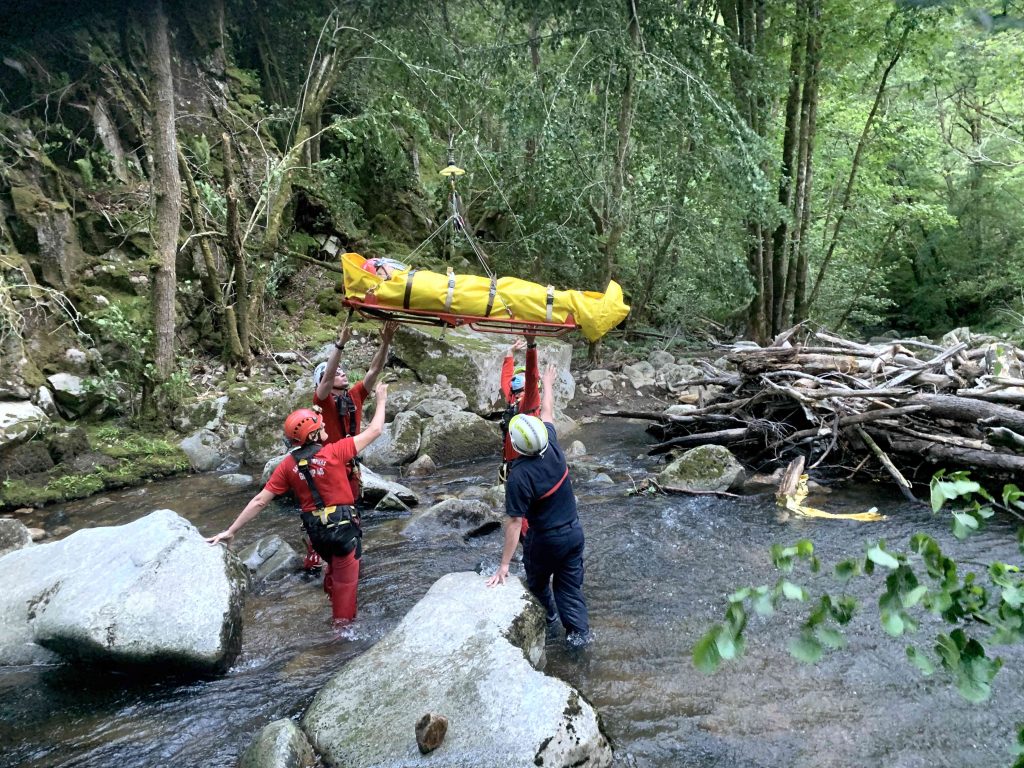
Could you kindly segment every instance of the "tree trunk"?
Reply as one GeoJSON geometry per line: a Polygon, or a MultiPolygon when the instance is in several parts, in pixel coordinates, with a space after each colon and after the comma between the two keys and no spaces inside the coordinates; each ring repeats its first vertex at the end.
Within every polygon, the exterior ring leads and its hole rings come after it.
{"type": "Polygon", "coordinates": [[[153,232],[154,254],[156,263],[152,293],[154,337],[153,356],[156,381],[165,381],[175,369],[174,335],[175,323],[176,260],[181,211],[181,182],[178,171],[174,107],[174,93],[167,19],[161,0],[157,0],[149,9],[147,33],[148,62],[151,71],[150,98],[153,115],[152,145],[153,165],[152,189],[154,210],[153,232]]]}
{"type": "MultiPolygon", "coordinates": [[[[763,64],[761,54],[766,28],[764,0],[720,0],[718,8],[724,24],[732,38],[733,48],[730,52],[728,67],[738,111],[743,117],[753,134],[763,138],[766,130],[766,104],[764,98],[758,95],[757,83],[759,76],[758,67],[763,64]]],[[[765,227],[760,219],[751,214],[745,225],[748,241],[746,258],[748,270],[755,287],[755,294],[747,308],[747,333],[758,342],[765,342],[772,326],[770,302],[774,285],[771,246],[774,228],[765,227]]],[[[770,173],[770,168],[762,165],[762,172],[770,173]]]]}
{"type": "Polygon", "coordinates": [[[622,207],[627,171],[632,126],[635,108],[634,97],[636,72],[633,57],[639,47],[639,23],[637,15],[637,0],[626,0],[626,6],[628,22],[627,29],[630,45],[627,55],[626,75],[621,97],[617,123],[617,137],[616,150],[605,210],[605,217],[608,223],[604,248],[605,260],[601,284],[597,287],[602,290],[614,275],[618,245],[625,231],[626,223],[622,207]]]}
{"type": "Polygon", "coordinates": [[[806,131],[802,140],[803,182],[799,220],[798,247],[791,256],[796,265],[793,293],[793,307],[792,324],[801,323],[807,319],[809,310],[807,299],[807,281],[809,254],[807,235],[811,218],[815,138],[816,134],[820,63],[820,27],[821,5],[819,0],[812,0],[808,27],[807,72],[804,85],[805,91],[803,98],[807,105],[806,131]]]}
{"type": "MultiPolygon", "coordinates": [[[[235,311],[229,312],[221,285],[221,279],[209,235],[199,236],[199,248],[203,258],[204,272],[201,276],[201,283],[205,299],[212,309],[213,324],[222,336],[224,358],[230,363],[242,362],[245,358],[239,335],[235,311]]],[[[194,229],[205,230],[206,223],[199,199],[199,194],[185,156],[179,149],[178,156],[180,170],[187,187],[190,213],[194,229]]],[[[237,237],[237,204],[233,188],[227,194],[234,218],[234,222],[229,221],[229,241],[232,231],[237,237]]],[[[227,165],[231,155],[230,142],[225,140],[225,164],[227,165]]]]}
{"type": "MultiPolygon", "coordinates": [[[[807,44],[807,0],[797,0],[796,17],[791,46],[789,84],[785,112],[785,124],[780,171],[778,200],[781,210],[788,213],[791,209],[795,183],[794,174],[794,161],[801,122],[801,89],[804,55],[807,44]]],[[[772,288],[771,295],[766,297],[765,302],[771,309],[772,326],[771,331],[773,336],[781,332],[786,324],[783,314],[787,267],[786,251],[788,244],[787,218],[783,217],[775,228],[772,238],[772,288]]]]}
{"type": "Polygon", "coordinates": [[[875,117],[881,104],[888,78],[894,68],[902,56],[910,30],[909,23],[904,29],[893,54],[881,77],[872,106],[867,117],[855,151],[849,174],[828,248],[816,276],[810,298],[807,303],[808,310],[813,306],[819,294],[822,283],[835,250],[842,225],[849,209],[854,185],[864,150],[867,144],[875,117]]]}
{"type": "MultiPolygon", "coordinates": [[[[227,284],[227,294],[224,300],[226,325],[238,338],[238,350],[231,349],[233,361],[248,364],[251,352],[250,315],[250,299],[248,270],[240,230],[237,196],[234,180],[233,165],[233,151],[231,138],[226,132],[222,137],[227,229],[226,245],[230,274],[227,284]]],[[[229,343],[233,348],[234,340],[229,337],[229,343]]]]}

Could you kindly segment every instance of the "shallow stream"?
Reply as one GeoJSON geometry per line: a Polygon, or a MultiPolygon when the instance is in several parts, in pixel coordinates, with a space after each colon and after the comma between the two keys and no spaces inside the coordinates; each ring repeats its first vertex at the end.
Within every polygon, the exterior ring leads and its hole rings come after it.
{"type": "MultiPolygon", "coordinates": [[[[616,766],[766,768],[883,767],[890,768],[989,768],[1012,763],[1009,750],[1018,722],[1024,722],[1023,651],[999,648],[1006,662],[989,703],[974,706],[961,699],[946,677],[922,678],[904,657],[906,642],[883,635],[874,610],[880,579],[854,581],[850,590],[866,606],[849,628],[849,647],[810,667],[793,660],[785,649],[804,613],[793,611],[751,623],[746,657],[710,677],[695,670],[689,658],[693,643],[724,612],[725,596],[742,586],[776,581],[768,552],[771,543],[811,538],[825,566],[864,552],[864,542],[885,539],[892,548],[905,549],[913,531],[928,531],[950,552],[977,565],[995,559],[1018,562],[1011,524],[995,522],[959,548],[944,519],[875,488],[845,489],[810,501],[833,512],[861,511],[876,505],[888,519],[873,523],[815,519],[777,522],[772,496],[626,498],[623,492],[651,466],[642,424],[618,422],[587,425],[579,436],[615,485],[576,482],[587,543],[585,588],[597,641],[582,659],[570,659],[557,644],[549,644],[547,671],[575,685],[596,707],[616,751],[616,766]]],[[[441,575],[497,562],[499,535],[465,542],[458,536],[424,543],[408,541],[401,533],[401,517],[368,518],[357,622],[339,635],[329,626],[329,608],[318,581],[296,576],[249,596],[242,653],[225,677],[182,685],[84,673],[63,667],[0,668],[0,765],[28,767],[125,768],[233,766],[260,727],[277,718],[300,716],[316,691],[335,671],[386,634],[441,575]]],[[[224,529],[255,491],[230,489],[212,475],[168,481],[41,511],[38,520],[77,528],[122,523],[162,507],[175,509],[208,535],[224,529]]],[[[425,483],[407,483],[427,502],[493,481],[495,460],[442,471],[425,483]]],[[[274,532],[299,545],[298,517],[283,507],[266,511],[238,535],[237,547],[274,532]]],[[[801,579],[812,589],[836,589],[823,577],[801,579]]],[[[922,647],[939,626],[925,623],[916,640],[922,647]]]]}

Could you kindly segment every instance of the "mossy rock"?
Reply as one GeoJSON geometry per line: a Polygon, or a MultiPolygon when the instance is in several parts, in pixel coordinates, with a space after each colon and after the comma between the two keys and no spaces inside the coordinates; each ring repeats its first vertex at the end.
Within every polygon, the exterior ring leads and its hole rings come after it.
{"type": "Polygon", "coordinates": [[[696,492],[724,492],[739,488],[744,483],[745,473],[742,466],[729,450],[723,446],[715,445],[703,445],[688,451],[672,461],[658,476],[658,480],[662,485],[696,492]]]}
{"type": "Polygon", "coordinates": [[[163,439],[107,425],[100,427],[90,427],[87,432],[91,450],[80,454],[68,464],[62,463],[48,471],[5,481],[0,489],[0,508],[15,508],[21,506],[37,506],[86,497],[104,490],[138,485],[148,479],[183,473],[189,470],[188,458],[177,446],[163,439]]]}
{"type": "Polygon", "coordinates": [[[98,256],[109,251],[117,246],[120,241],[120,237],[115,237],[108,223],[98,212],[87,210],[76,214],[74,218],[80,244],[84,252],[92,256],[98,256]]]}

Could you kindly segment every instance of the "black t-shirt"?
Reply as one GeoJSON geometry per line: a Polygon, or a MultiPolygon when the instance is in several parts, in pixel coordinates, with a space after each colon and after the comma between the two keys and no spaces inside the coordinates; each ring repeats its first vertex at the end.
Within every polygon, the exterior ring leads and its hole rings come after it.
{"type": "Polygon", "coordinates": [[[549,445],[543,456],[535,457],[522,456],[510,463],[505,489],[506,514],[512,517],[526,517],[531,528],[542,531],[573,522],[577,516],[576,502],[570,478],[566,474],[566,460],[558,443],[554,427],[549,423],[545,423],[549,438],[549,445]],[[561,481],[561,484],[555,492],[546,498],[540,499],[561,481]]]}

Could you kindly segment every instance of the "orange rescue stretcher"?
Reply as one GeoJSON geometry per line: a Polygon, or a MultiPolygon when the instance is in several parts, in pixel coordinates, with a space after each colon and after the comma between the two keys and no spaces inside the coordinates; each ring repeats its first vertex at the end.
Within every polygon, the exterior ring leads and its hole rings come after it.
{"type": "Polygon", "coordinates": [[[619,285],[612,280],[605,292],[561,290],[513,277],[491,278],[472,275],[456,275],[450,268],[446,274],[412,268],[391,259],[366,259],[357,253],[346,253],[341,256],[345,291],[344,305],[371,318],[455,328],[461,326],[484,332],[556,337],[578,328],[590,342],[596,341],[621,322],[629,312],[619,285]]]}

